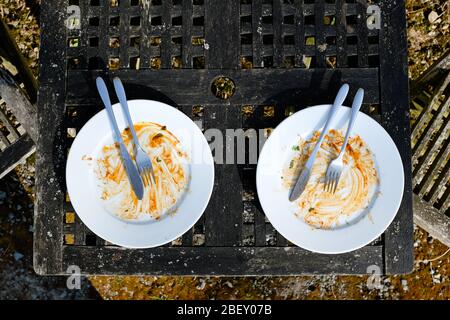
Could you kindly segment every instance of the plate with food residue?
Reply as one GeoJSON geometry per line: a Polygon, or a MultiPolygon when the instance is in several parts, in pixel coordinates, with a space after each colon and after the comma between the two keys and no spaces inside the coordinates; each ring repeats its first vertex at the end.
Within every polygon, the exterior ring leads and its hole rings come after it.
{"type": "MultiPolygon", "coordinates": [[[[150,185],[145,187],[143,199],[138,200],[132,189],[122,163],[118,147],[114,140],[105,109],[101,111],[88,121],[76,136],[69,153],[66,170],[66,183],[71,202],[76,212],[85,225],[100,237],[112,243],[128,248],[147,248],[166,244],[178,238],[192,227],[202,215],[209,201],[212,191],[214,179],[214,163],[208,143],[198,126],[182,112],[168,105],[159,102],[147,100],[130,100],[128,104],[138,138],[142,146],[151,159],[155,178],[150,185]]],[[[133,152],[131,134],[125,122],[120,105],[116,104],[113,108],[124,141],[131,156],[133,152]]]]}
{"type": "Polygon", "coordinates": [[[324,177],[329,164],[338,155],[343,143],[351,110],[347,107],[342,107],[338,112],[333,123],[324,140],[313,167],[307,186],[299,198],[293,202],[289,202],[289,194],[297,178],[313,149],[328,116],[331,105],[320,105],[301,110],[283,121],[271,134],[261,152],[257,169],[257,188],[259,200],[268,219],[281,235],[298,246],[318,253],[335,254],[353,251],[368,244],[380,236],[392,222],[399,208],[403,196],[404,174],[402,162],[395,143],[381,125],[363,113],[359,114],[350,138],[344,157],[344,169],[335,193],[330,193],[324,189],[324,177]]]}

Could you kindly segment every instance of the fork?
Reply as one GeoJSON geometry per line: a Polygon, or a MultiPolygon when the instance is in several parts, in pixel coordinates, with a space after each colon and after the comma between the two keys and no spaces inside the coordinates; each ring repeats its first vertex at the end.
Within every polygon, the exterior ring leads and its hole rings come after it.
{"type": "Polygon", "coordinates": [[[357,92],[353,101],[351,112],[351,116],[344,141],[340,152],[337,158],[332,161],[329,166],[326,173],[324,185],[324,189],[334,194],[336,192],[342,172],[344,168],[343,157],[345,153],[349,138],[355,122],[363,101],[364,95],[364,90],[360,88],[357,92]]]}
{"type": "Polygon", "coordinates": [[[337,94],[333,104],[329,112],[327,120],[320,136],[315,146],[302,170],[295,183],[290,193],[289,197],[289,201],[294,201],[299,198],[305,189],[309,180],[315,160],[320,149],[323,141],[335,116],[346,98],[349,90],[349,84],[343,84],[339,90],[337,94]]]}
{"type": "Polygon", "coordinates": [[[144,189],[142,179],[137,168],[131,158],[126,147],[122,138],[121,133],[117,124],[113,109],[112,108],[110,99],[106,85],[104,81],[101,77],[96,78],[96,83],[99,94],[104,104],[111,127],[113,131],[113,136],[115,141],[119,144],[119,148],[124,167],[133,191],[140,201],[143,197],[144,189]]]}
{"type": "Polygon", "coordinates": [[[144,185],[149,186],[151,185],[151,179],[155,180],[154,172],[151,159],[142,147],[139,142],[131,117],[124,88],[122,82],[117,76],[113,80],[115,90],[117,95],[125,117],[128,126],[132,135],[132,139],[134,148],[134,152],[136,164],[142,179],[144,183],[144,185]]]}

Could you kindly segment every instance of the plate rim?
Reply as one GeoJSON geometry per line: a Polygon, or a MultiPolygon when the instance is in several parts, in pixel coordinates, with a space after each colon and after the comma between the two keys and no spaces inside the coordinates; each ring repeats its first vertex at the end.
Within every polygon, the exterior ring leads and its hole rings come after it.
{"type": "MultiPolygon", "coordinates": [[[[401,172],[401,197],[396,201],[394,213],[392,215],[386,222],[381,232],[378,232],[368,240],[363,241],[365,244],[356,245],[344,250],[323,250],[311,247],[307,245],[299,245],[297,240],[292,241],[290,238],[285,235],[286,230],[281,230],[275,225],[272,217],[266,213],[265,204],[266,200],[261,200],[260,196],[261,173],[260,158],[256,169],[256,188],[260,205],[265,215],[274,228],[278,232],[286,239],[299,247],[315,253],[324,254],[329,254],[334,255],[348,253],[363,248],[381,236],[389,227],[397,216],[403,200],[405,187],[405,178],[404,167],[401,155],[395,142],[384,127],[370,116],[361,111],[358,113],[364,116],[377,126],[384,130],[390,141],[395,148],[396,152],[395,156],[398,156],[399,163],[402,169],[401,172]]],[[[273,135],[285,123],[292,120],[292,116],[305,112],[308,110],[320,108],[330,108],[332,104],[320,104],[316,105],[308,106],[296,112],[282,121],[273,129],[271,134],[264,145],[260,153],[260,157],[263,155],[264,149],[268,148],[267,142],[273,135]]],[[[342,105],[340,109],[351,109],[349,106],[342,105]]],[[[333,232],[333,230],[322,229],[319,231],[333,232]]]]}
{"type": "MultiPolygon", "coordinates": [[[[94,231],[94,228],[86,222],[84,215],[78,213],[80,208],[78,203],[74,202],[69,189],[69,164],[76,159],[70,161],[72,152],[72,146],[67,158],[65,168],[66,189],[70,199],[70,202],[76,214],[80,219],[84,225],[96,235],[104,240],[124,248],[135,249],[145,249],[159,247],[179,238],[191,229],[201,218],[205,212],[210,201],[214,189],[215,171],[214,159],[207,140],[203,133],[193,120],[175,107],[160,101],[147,99],[132,99],[127,101],[131,112],[134,103],[155,103],[167,108],[171,109],[182,117],[190,121],[193,125],[188,130],[189,132],[193,132],[197,131],[201,140],[205,143],[208,148],[208,160],[206,164],[210,171],[209,187],[206,193],[206,200],[201,206],[198,216],[183,228],[184,231],[178,232],[176,236],[172,236],[166,240],[161,240],[150,245],[146,244],[141,245],[137,244],[124,243],[121,241],[112,240],[111,237],[107,236],[102,232],[94,231]]],[[[78,132],[72,144],[73,145],[82,130],[88,126],[92,126],[92,123],[104,114],[106,118],[106,109],[103,108],[91,117],[81,128],[78,132]]],[[[124,227],[133,224],[133,222],[128,222],[122,219],[115,217],[111,217],[122,223],[124,227]]],[[[112,105],[113,110],[119,109],[121,104],[117,103],[112,105]]],[[[168,220],[173,217],[167,216],[168,220]]],[[[104,213],[110,215],[110,213],[106,212],[104,213]]],[[[189,192],[189,188],[185,192],[189,192]]]]}

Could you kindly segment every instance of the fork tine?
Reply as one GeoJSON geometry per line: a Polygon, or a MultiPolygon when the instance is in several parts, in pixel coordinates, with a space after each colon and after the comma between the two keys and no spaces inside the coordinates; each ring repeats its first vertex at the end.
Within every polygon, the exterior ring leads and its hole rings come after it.
{"type": "Polygon", "coordinates": [[[335,178],[336,172],[333,170],[331,174],[329,188],[328,190],[331,194],[334,186],[335,180],[335,178]]]}
{"type": "Polygon", "coordinates": [[[331,192],[333,183],[335,181],[333,180],[334,172],[332,171],[330,171],[329,182],[328,180],[327,188],[327,192],[331,192]]]}
{"type": "Polygon", "coordinates": [[[142,167],[141,176],[145,186],[147,186],[148,183],[146,177],[145,173],[145,169],[143,168],[142,167]]]}
{"type": "Polygon", "coordinates": [[[329,181],[327,189],[328,192],[332,193],[333,187],[334,187],[335,179],[335,171],[333,170],[330,171],[329,181]]]}
{"type": "Polygon", "coordinates": [[[339,182],[341,171],[338,171],[336,175],[336,180],[335,187],[333,193],[335,193],[337,189],[339,182]]]}
{"type": "Polygon", "coordinates": [[[143,168],[143,176],[146,182],[146,186],[148,187],[149,186],[149,182],[146,168],[143,168]]]}
{"type": "Polygon", "coordinates": [[[151,168],[150,173],[151,173],[151,177],[153,180],[156,185],[156,178],[155,177],[153,168],[151,168]]]}
{"type": "Polygon", "coordinates": [[[334,192],[336,189],[337,173],[338,172],[335,172],[333,178],[333,186],[332,184],[330,192],[333,194],[334,194],[334,192]]]}
{"type": "Polygon", "coordinates": [[[146,173],[146,175],[148,183],[148,186],[151,186],[151,179],[149,174],[149,170],[147,168],[146,173]]]}
{"type": "Polygon", "coordinates": [[[146,169],[146,175],[149,185],[150,187],[151,185],[151,180],[150,171],[147,167],[146,169]]]}
{"type": "Polygon", "coordinates": [[[141,172],[141,176],[143,183],[146,188],[147,184],[147,183],[145,175],[143,169],[141,172]]]}
{"type": "Polygon", "coordinates": [[[152,184],[151,171],[147,166],[146,170],[146,174],[148,181],[150,187],[152,184]]]}
{"type": "Polygon", "coordinates": [[[333,195],[336,191],[339,183],[340,176],[340,173],[337,173],[336,180],[335,178],[335,183],[333,191],[333,195]]]}

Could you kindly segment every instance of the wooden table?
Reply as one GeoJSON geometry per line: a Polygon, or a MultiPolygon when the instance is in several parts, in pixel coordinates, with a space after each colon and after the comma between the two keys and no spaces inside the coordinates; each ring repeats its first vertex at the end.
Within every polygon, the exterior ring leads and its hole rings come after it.
{"type": "Polygon", "coordinates": [[[41,25],[42,29],[37,156],[37,189],[34,249],[35,270],[40,274],[65,274],[69,266],[76,265],[86,274],[219,275],[358,274],[368,273],[373,264],[386,274],[408,273],[412,270],[413,224],[405,10],[404,1],[394,0],[375,1],[381,10],[381,29],[368,29],[367,24],[367,5],[364,1],[252,0],[230,1],[198,0],[154,1],[148,6],[136,0],[121,0],[117,7],[104,0],[49,0],[42,3],[41,25]],[[279,235],[265,218],[255,192],[255,164],[216,165],[216,178],[212,198],[201,220],[178,241],[162,247],[143,250],[129,250],[106,243],[84,226],[73,211],[65,186],[65,161],[75,132],[102,107],[94,85],[97,74],[109,79],[116,75],[124,81],[130,99],[143,98],[169,103],[200,123],[203,129],[216,128],[221,130],[243,128],[265,129],[269,131],[291,112],[316,104],[330,103],[342,83],[349,83],[352,89],[349,96],[353,96],[357,88],[363,87],[367,93],[363,110],[383,125],[393,138],[401,154],[405,171],[405,193],[397,217],[382,237],[365,247],[353,252],[337,255],[315,254],[294,246],[279,235]],[[216,98],[211,89],[212,82],[221,75],[232,79],[236,88],[234,95],[227,99],[216,98]],[[68,29],[65,24],[69,4],[80,9],[80,29],[68,29]]]}

